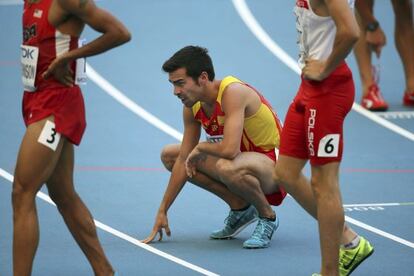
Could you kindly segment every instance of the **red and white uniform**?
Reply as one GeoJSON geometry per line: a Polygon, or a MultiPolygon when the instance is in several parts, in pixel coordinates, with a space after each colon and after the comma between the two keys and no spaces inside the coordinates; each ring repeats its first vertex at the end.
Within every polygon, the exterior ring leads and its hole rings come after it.
{"type": "MultiPolygon", "coordinates": [[[[29,3],[25,0],[23,15],[23,43],[21,47],[22,53],[21,59],[22,63],[22,79],[24,87],[23,105],[22,109],[24,119],[26,126],[52,115],[54,116],[56,131],[67,137],[69,141],[78,145],[86,127],[84,105],[83,98],[79,87],[75,84],[71,87],[66,87],[51,76],[47,79],[43,79],[42,75],[54,59],[58,56],[66,52],[78,48],[78,37],[74,37],[60,32],[48,22],[48,13],[53,0],[42,0],[37,3],[29,3]]],[[[74,60],[70,65],[73,73],[73,79],[75,79],[76,63],[74,60]]]]}
{"type": "MultiPolygon", "coordinates": [[[[280,154],[303,159],[310,159],[311,165],[320,165],[341,160],[343,148],[343,122],[354,101],[355,91],[352,73],[344,61],[323,81],[310,81],[303,78],[297,94],[289,108],[285,121],[281,139],[280,154]]],[[[331,17],[321,17],[314,13],[308,0],[297,0],[294,11],[297,18],[296,25],[298,32],[299,56],[299,67],[304,68],[306,58],[321,60],[326,60],[331,54],[336,33],[335,23],[331,17]]],[[[354,0],[348,0],[349,6],[353,8],[354,0]]]]}

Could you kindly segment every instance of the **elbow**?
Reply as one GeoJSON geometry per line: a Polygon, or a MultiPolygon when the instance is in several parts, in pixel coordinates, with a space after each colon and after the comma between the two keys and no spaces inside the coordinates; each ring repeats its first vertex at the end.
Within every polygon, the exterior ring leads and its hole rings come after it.
{"type": "Polygon", "coordinates": [[[353,43],[354,45],[357,42],[360,37],[360,30],[358,27],[357,29],[352,32],[351,31],[350,38],[350,39],[353,43]]]}
{"type": "Polygon", "coordinates": [[[355,44],[358,40],[360,37],[360,29],[358,25],[356,23],[355,26],[354,26],[348,30],[347,29],[346,35],[350,42],[352,42],[352,44],[355,44]]]}
{"type": "Polygon", "coordinates": [[[130,32],[126,29],[125,29],[120,32],[120,41],[123,43],[129,42],[131,40],[132,36],[130,32]]]}
{"type": "Polygon", "coordinates": [[[121,26],[121,27],[114,29],[112,33],[114,34],[115,43],[118,45],[120,45],[126,43],[131,40],[131,34],[128,29],[124,28],[126,27],[121,26]]]}
{"type": "Polygon", "coordinates": [[[343,30],[341,34],[341,35],[343,39],[343,42],[347,42],[345,43],[349,45],[354,45],[358,40],[360,36],[360,32],[359,28],[351,28],[353,29],[343,30]]]}

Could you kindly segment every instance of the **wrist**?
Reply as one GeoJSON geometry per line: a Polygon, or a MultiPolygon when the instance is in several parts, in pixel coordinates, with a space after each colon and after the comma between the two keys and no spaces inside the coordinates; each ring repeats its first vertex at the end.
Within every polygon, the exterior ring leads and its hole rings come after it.
{"type": "Polygon", "coordinates": [[[379,22],[375,20],[376,21],[368,22],[370,23],[366,24],[365,31],[369,32],[373,32],[377,30],[378,30],[379,26],[379,22]]]}

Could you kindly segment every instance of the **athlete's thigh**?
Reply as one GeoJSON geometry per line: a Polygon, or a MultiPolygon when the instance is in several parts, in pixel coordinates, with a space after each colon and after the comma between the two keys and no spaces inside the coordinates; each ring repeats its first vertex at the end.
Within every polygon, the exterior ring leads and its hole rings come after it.
{"type": "Polygon", "coordinates": [[[15,174],[16,182],[28,189],[37,189],[49,178],[52,173],[59,158],[65,138],[57,133],[54,129],[53,116],[31,124],[27,128],[20,147],[16,165],[15,174]]]}
{"type": "Polygon", "coordinates": [[[69,198],[75,193],[73,181],[74,159],[74,148],[72,143],[65,142],[62,148],[61,154],[53,172],[49,178],[46,183],[49,193],[53,200],[60,199],[69,198]]]}
{"type": "Polygon", "coordinates": [[[233,161],[233,169],[235,172],[239,172],[243,174],[248,174],[252,175],[258,179],[260,183],[262,190],[265,194],[271,194],[278,191],[278,186],[274,182],[272,177],[275,164],[275,162],[264,154],[256,152],[241,152],[233,161]]]}
{"type": "Polygon", "coordinates": [[[197,171],[198,171],[217,181],[221,182],[219,172],[217,168],[217,162],[221,159],[219,158],[211,155],[207,155],[205,159],[203,161],[199,161],[197,165],[197,171]]]}

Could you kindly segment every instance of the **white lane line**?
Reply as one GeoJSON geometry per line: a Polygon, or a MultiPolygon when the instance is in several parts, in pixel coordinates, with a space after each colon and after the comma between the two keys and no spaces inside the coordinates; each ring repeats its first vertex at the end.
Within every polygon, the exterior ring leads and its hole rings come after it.
{"type": "Polygon", "coordinates": [[[182,134],[159,119],[138,105],[126,96],[100,75],[88,64],[86,64],[86,71],[88,78],[92,80],[97,85],[105,92],[111,96],[131,111],[148,122],[149,123],[166,133],[180,141],[182,140],[182,134]]]}
{"type": "Polygon", "coordinates": [[[385,112],[376,112],[376,114],[386,119],[414,119],[414,111],[389,111],[385,112]]]}
{"type": "MultiPolygon", "coordinates": [[[[265,47],[270,51],[279,59],[291,69],[299,75],[302,73],[298,66],[296,61],[291,57],[273,41],[271,37],[267,34],[252,14],[249,8],[244,0],[232,0],[234,6],[237,11],[244,22],[250,30],[265,47]]],[[[352,108],[355,111],[384,127],[389,129],[414,142],[414,133],[413,133],[390,122],[380,117],[374,113],[366,110],[358,104],[354,103],[352,108]]]]}
{"type": "Polygon", "coordinates": [[[382,203],[364,204],[346,204],[342,206],[346,208],[361,207],[381,207],[398,206],[407,206],[414,205],[414,202],[403,202],[401,203],[382,203]]]}
{"type": "MultiPolygon", "coordinates": [[[[94,220],[96,227],[115,236],[133,244],[162,257],[192,270],[200,273],[204,275],[213,276],[217,276],[219,275],[183,260],[143,243],[136,239],[103,223],[99,221],[94,220]]],[[[38,197],[50,204],[56,206],[55,204],[48,195],[40,191],[37,193],[37,197],[38,197]]],[[[13,183],[13,175],[4,170],[0,167],[0,176],[13,183]]]]}
{"type": "MultiPolygon", "coordinates": [[[[246,0],[232,0],[233,5],[246,25],[257,38],[260,41],[279,59],[295,72],[300,75],[301,73],[296,61],[292,58],[282,49],[275,43],[259,24],[252,14],[245,1],[246,0]]],[[[366,110],[356,103],[353,103],[353,110],[381,125],[413,141],[414,141],[414,134],[376,115],[372,112],[366,110]]],[[[349,217],[345,217],[348,222],[356,225],[380,235],[414,248],[413,243],[409,242],[380,230],[358,221],[349,217]]]]}
{"type": "Polygon", "coordinates": [[[345,215],[345,220],[350,223],[360,227],[377,234],[381,236],[385,237],[401,244],[405,245],[414,249],[414,243],[406,240],[394,235],[376,228],[364,223],[350,217],[346,216],[345,215]]]}

